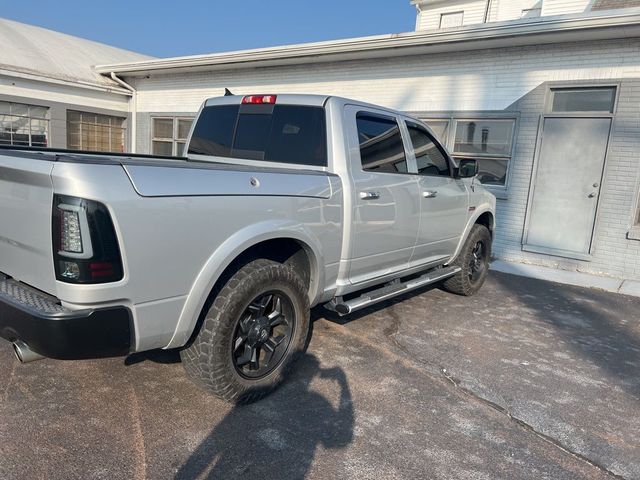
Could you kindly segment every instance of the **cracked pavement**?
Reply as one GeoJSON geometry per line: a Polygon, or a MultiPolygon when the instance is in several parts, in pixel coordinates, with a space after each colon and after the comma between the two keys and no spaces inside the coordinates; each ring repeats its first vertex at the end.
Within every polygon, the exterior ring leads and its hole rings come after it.
{"type": "Polygon", "coordinates": [[[330,479],[343,478],[443,478],[504,479],[640,478],[640,299],[491,272],[488,282],[477,296],[464,299],[433,288],[395,299],[342,319],[315,308],[314,334],[308,352],[283,387],[266,399],[250,406],[234,407],[207,394],[187,380],[175,352],[157,352],[120,359],[73,362],[44,361],[18,366],[7,343],[0,344],[0,478],[7,480],[30,478],[63,479],[100,479],[241,478],[259,475],[265,479],[298,478],[330,479]]]}

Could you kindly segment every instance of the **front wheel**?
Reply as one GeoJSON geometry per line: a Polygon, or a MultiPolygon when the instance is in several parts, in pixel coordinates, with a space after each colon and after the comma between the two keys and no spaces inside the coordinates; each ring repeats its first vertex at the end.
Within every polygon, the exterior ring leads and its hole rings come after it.
{"type": "Polygon", "coordinates": [[[451,265],[460,267],[462,270],[455,275],[446,280],[443,284],[444,289],[448,291],[459,295],[470,296],[475,294],[483,285],[489,270],[489,265],[491,254],[491,248],[492,238],[488,229],[483,225],[475,224],[472,228],[470,233],[458,256],[451,265]]]}
{"type": "Polygon", "coordinates": [[[287,371],[304,350],[309,332],[309,306],[306,286],[299,276],[288,266],[261,258],[243,266],[227,282],[216,297],[206,315],[199,332],[192,343],[181,352],[182,361],[189,376],[217,396],[233,402],[248,403],[263,397],[280,384],[287,371]]]}

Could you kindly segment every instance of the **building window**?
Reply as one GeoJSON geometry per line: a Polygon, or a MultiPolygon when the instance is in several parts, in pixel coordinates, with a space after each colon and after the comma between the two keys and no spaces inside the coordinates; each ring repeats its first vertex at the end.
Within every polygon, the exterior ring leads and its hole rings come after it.
{"type": "Polygon", "coordinates": [[[154,117],[152,120],[152,154],[162,156],[183,156],[187,138],[194,118],[168,117],[154,117]]]}
{"type": "Polygon", "coordinates": [[[541,15],[541,8],[539,7],[537,8],[533,8],[523,9],[521,13],[521,18],[533,18],[540,17],[541,15]]]}
{"type": "Polygon", "coordinates": [[[125,138],[124,118],[93,113],[67,110],[67,148],[75,150],[80,150],[100,152],[124,152],[125,138]]]}
{"type": "Polygon", "coordinates": [[[37,147],[48,147],[49,128],[48,108],[46,107],[0,101],[0,145],[30,146],[37,147]]]}
{"type": "Polygon", "coordinates": [[[425,123],[433,130],[439,140],[445,145],[455,159],[476,159],[479,166],[479,179],[483,184],[498,187],[506,187],[508,168],[512,155],[516,119],[510,118],[480,118],[424,119],[425,123]],[[449,135],[449,128],[453,128],[453,135],[449,135]]]}
{"type": "Polygon", "coordinates": [[[551,111],[555,113],[576,112],[586,112],[613,113],[616,95],[616,87],[593,87],[591,88],[560,88],[551,90],[551,111]]]}
{"type": "Polygon", "coordinates": [[[440,141],[441,143],[446,145],[448,136],[450,120],[446,119],[424,119],[425,123],[429,126],[435,135],[436,139],[440,141]]]}
{"type": "Polygon", "coordinates": [[[462,11],[456,12],[444,13],[440,15],[440,29],[460,27],[463,25],[463,20],[464,12],[462,11]]]}

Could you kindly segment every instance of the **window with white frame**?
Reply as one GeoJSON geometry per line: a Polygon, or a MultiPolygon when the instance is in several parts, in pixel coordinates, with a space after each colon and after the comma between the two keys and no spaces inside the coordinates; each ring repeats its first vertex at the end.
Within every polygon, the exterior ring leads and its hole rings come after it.
{"type": "Polygon", "coordinates": [[[512,157],[516,118],[475,117],[453,117],[446,119],[423,119],[430,126],[440,141],[445,144],[456,160],[463,159],[476,159],[479,167],[479,174],[478,178],[483,184],[498,187],[506,187],[509,164],[512,157]]]}
{"type": "Polygon", "coordinates": [[[125,151],[125,118],[89,112],[67,110],[67,148],[75,150],[80,150],[100,152],[116,152],[120,153],[125,151]]]}
{"type": "Polygon", "coordinates": [[[440,24],[439,28],[443,29],[446,28],[450,28],[461,27],[463,24],[463,18],[465,12],[461,11],[454,12],[444,13],[440,15],[440,24]]]}
{"type": "Polygon", "coordinates": [[[192,117],[152,117],[152,154],[163,156],[183,156],[187,138],[193,121],[192,117]]]}
{"type": "Polygon", "coordinates": [[[522,9],[521,14],[521,18],[536,18],[541,16],[541,11],[542,11],[541,7],[534,7],[532,8],[522,9]]]}
{"type": "Polygon", "coordinates": [[[0,145],[30,146],[37,147],[47,147],[49,135],[49,111],[48,107],[38,106],[19,103],[0,101],[0,145]]]}

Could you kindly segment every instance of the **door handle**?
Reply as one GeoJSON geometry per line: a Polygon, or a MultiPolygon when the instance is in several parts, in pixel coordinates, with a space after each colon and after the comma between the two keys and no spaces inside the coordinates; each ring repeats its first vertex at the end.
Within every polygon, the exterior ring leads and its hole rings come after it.
{"type": "Polygon", "coordinates": [[[597,196],[597,193],[595,192],[593,192],[589,194],[588,197],[589,198],[593,198],[597,196]]]}
{"type": "Polygon", "coordinates": [[[380,195],[379,192],[369,191],[364,191],[359,194],[361,200],[368,200],[379,199],[380,195]]]}
{"type": "Polygon", "coordinates": [[[432,198],[436,197],[438,192],[436,191],[423,191],[422,195],[423,195],[424,198],[432,198]]]}

